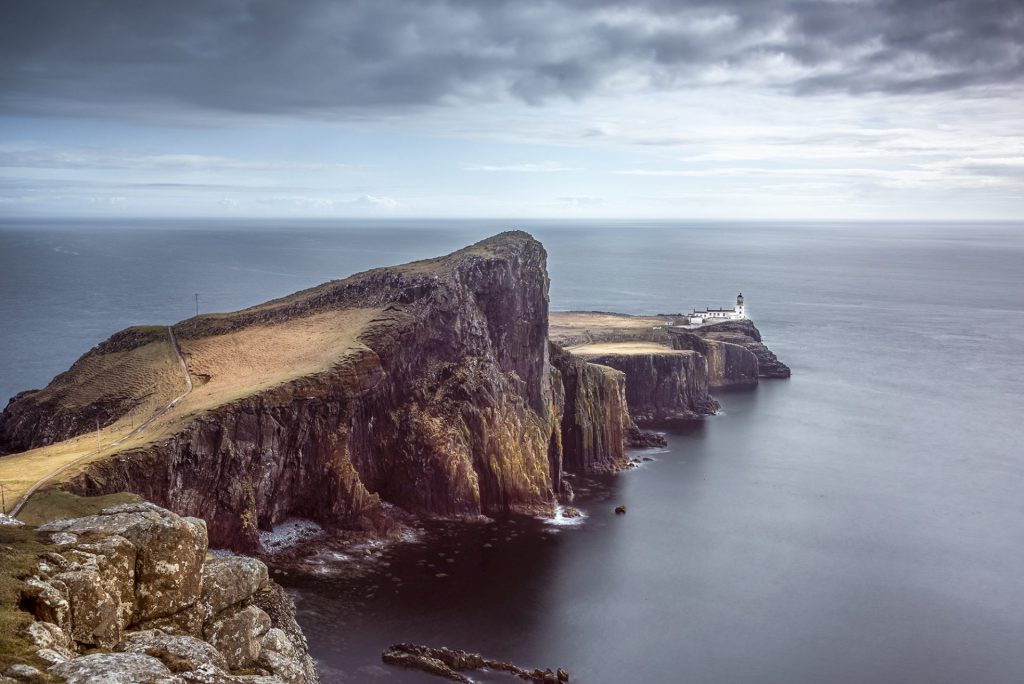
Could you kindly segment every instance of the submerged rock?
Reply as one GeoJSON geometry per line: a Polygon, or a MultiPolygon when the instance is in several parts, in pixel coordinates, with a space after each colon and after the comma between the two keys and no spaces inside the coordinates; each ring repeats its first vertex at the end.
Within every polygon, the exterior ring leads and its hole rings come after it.
{"type": "Polygon", "coordinates": [[[392,645],[381,653],[383,662],[390,664],[422,671],[457,682],[473,682],[470,678],[461,673],[485,668],[509,673],[527,681],[537,684],[561,684],[570,680],[569,674],[564,668],[542,670],[538,669],[528,670],[509,662],[489,659],[479,654],[447,648],[434,648],[418,645],[405,643],[392,645]]]}
{"type": "Polygon", "coordinates": [[[627,509],[625,505],[620,505],[615,507],[614,511],[617,515],[621,514],[625,514],[627,511],[627,509]]]}

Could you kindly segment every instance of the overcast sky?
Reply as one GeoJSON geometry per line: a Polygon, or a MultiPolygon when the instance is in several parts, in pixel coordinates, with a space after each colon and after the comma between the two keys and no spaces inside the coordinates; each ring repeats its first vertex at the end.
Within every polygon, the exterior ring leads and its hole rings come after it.
{"type": "Polygon", "coordinates": [[[987,0],[671,1],[534,0],[184,1],[5,0],[0,7],[0,216],[582,217],[1019,219],[1024,216],[1024,2],[987,0]]]}

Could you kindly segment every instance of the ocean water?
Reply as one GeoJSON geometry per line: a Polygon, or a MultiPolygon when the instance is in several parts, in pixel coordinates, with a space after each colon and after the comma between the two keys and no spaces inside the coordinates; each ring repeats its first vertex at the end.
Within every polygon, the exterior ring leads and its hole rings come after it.
{"type": "Polygon", "coordinates": [[[202,311],[231,310],[371,267],[441,254],[505,228],[524,228],[543,241],[549,252],[552,308],[654,313],[728,304],[741,289],[766,342],[794,371],[790,381],[764,381],[756,390],[721,394],[722,414],[698,423],[667,426],[669,445],[633,472],[577,483],[583,524],[559,527],[526,517],[482,525],[432,525],[419,542],[386,549],[377,570],[358,580],[286,578],[325,682],[431,682],[437,679],[380,665],[379,652],[390,643],[408,641],[468,649],[533,667],[566,667],[576,683],[601,684],[643,682],[820,684],[877,682],[990,683],[1024,680],[1024,225],[879,223],[395,222],[380,223],[0,223],[0,396],[43,385],[92,345],[126,325],[173,322],[193,314],[197,291],[202,311]],[[627,516],[612,514],[619,502],[629,506],[627,516]]]}

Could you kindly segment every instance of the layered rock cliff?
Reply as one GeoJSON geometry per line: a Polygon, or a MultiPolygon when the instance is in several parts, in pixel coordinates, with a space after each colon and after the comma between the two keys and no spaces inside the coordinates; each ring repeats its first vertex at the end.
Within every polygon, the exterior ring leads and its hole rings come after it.
{"type": "Polygon", "coordinates": [[[598,364],[619,370],[625,375],[625,394],[629,412],[636,421],[645,422],[693,419],[716,412],[719,406],[709,393],[709,363],[705,356],[694,351],[676,350],[632,343],[589,344],[573,350],[575,355],[591,363],[598,364]]]}
{"type": "Polygon", "coordinates": [[[715,341],[742,347],[757,358],[757,376],[767,378],[788,378],[791,374],[790,368],[779,360],[763,343],[760,332],[751,320],[747,319],[732,321],[725,321],[703,326],[693,333],[709,341],[715,341]]]}
{"type": "Polygon", "coordinates": [[[616,368],[625,373],[627,403],[632,416],[639,422],[694,418],[714,412],[719,407],[709,392],[716,388],[757,385],[759,377],[789,377],[789,369],[762,343],[760,333],[751,320],[727,321],[692,328],[680,326],[677,316],[633,316],[603,312],[563,312],[551,314],[551,339],[586,360],[616,368]]]}
{"type": "MultiPolygon", "coordinates": [[[[132,441],[87,465],[64,485],[83,495],[129,490],[175,511],[205,519],[214,545],[257,550],[258,531],[294,515],[326,524],[386,532],[396,507],[416,515],[455,516],[551,509],[560,490],[563,466],[582,471],[612,468],[621,463],[624,427],[632,424],[625,410],[621,378],[610,371],[564,362],[551,366],[548,343],[548,280],[544,247],[524,232],[504,233],[443,258],[370,271],[233,314],[200,316],[173,327],[197,388],[151,428],[149,438],[132,441]]],[[[0,431],[9,448],[69,437],[81,430],[74,375],[102,376],[109,363],[103,351],[120,336],[90,353],[45,391],[22,395],[2,414],[0,431]],[[54,420],[54,401],[70,419],[54,420]]],[[[131,355],[151,350],[152,339],[142,338],[116,345],[119,363],[147,369],[131,355]]],[[[102,387],[92,394],[124,396],[132,391],[102,387]]]]}
{"type": "Polygon", "coordinates": [[[40,527],[38,537],[46,543],[32,572],[21,581],[19,608],[33,617],[20,628],[21,637],[31,646],[29,661],[10,665],[5,673],[17,681],[46,681],[42,670],[73,684],[112,680],[168,684],[241,684],[258,680],[261,684],[318,684],[318,677],[291,603],[281,587],[269,579],[266,565],[256,559],[238,556],[208,558],[206,528],[202,520],[181,517],[151,504],[127,504],[102,511],[98,516],[56,521],[40,527]]]}

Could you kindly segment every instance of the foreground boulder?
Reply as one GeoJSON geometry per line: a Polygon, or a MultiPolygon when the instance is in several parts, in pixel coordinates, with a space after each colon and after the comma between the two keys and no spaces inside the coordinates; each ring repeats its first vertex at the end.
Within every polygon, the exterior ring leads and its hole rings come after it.
{"type": "MultiPolygon", "coordinates": [[[[27,641],[35,645],[37,659],[48,666],[48,672],[73,684],[318,684],[318,680],[304,637],[294,618],[294,608],[283,590],[269,579],[266,565],[255,559],[237,556],[207,559],[206,527],[202,520],[181,517],[149,503],[117,506],[90,517],[52,522],[38,529],[50,536],[53,550],[40,555],[36,575],[25,579],[19,606],[35,616],[25,629],[27,641]]],[[[17,681],[32,681],[32,668],[17,668],[6,675],[17,681]]]]}

